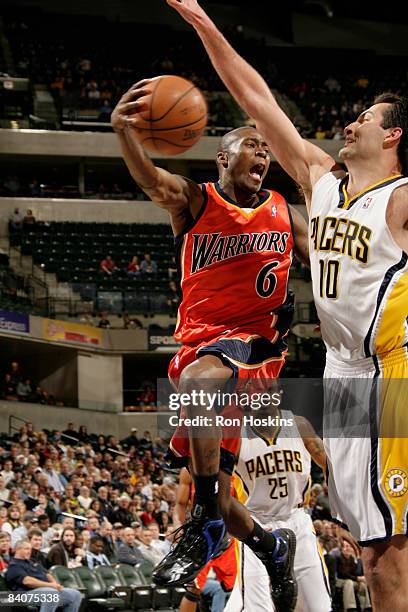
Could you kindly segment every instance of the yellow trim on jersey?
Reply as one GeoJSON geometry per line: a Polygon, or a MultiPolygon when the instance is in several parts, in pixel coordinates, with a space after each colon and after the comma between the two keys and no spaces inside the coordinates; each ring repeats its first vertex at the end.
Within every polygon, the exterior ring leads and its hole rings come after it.
{"type": "Polygon", "coordinates": [[[242,480],[239,475],[235,472],[234,472],[233,476],[233,480],[235,496],[240,503],[244,505],[248,499],[248,495],[245,490],[243,481],[242,480]]]}
{"type": "MultiPolygon", "coordinates": [[[[183,241],[181,250],[180,255],[180,266],[181,272],[180,287],[182,283],[184,278],[185,258],[185,254],[188,237],[188,236],[187,232],[183,237],[183,241]]],[[[175,330],[176,334],[180,323],[180,310],[178,307],[177,314],[175,330]]]]}
{"type": "Polygon", "coordinates": [[[400,347],[404,344],[406,329],[406,313],[408,313],[408,270],[398,279],[389,295],[382,315],[381,320],[375,339],[375,348],[374,352],[377,354],[386,353],[400,347]]]}
{"type": "Polygon", "coordinates": [[[223,353],[222,352],[223,357],[227,359],[232,363],[235,365],[244,369],[254,369],[262,366],[265,364],[275,361],[280,361],[284,360],[284,354],[280,357],[275,357],[269,358],[259,363],[255,364],[246,364],[236,360],[229,356],[223,353]]]}
{"type": "Polygon", "coordinates": [[[379,432],[379,454],[381,485],[381,489],[393,518],[393,535],[406,534],[407,527],[406,520],[408,509],[408,446],[407,442],[408,428],[408,417],[406,405],[405,385],[408,378],[408,349],[403,348],[396,350],[402,358],[396,359],[396,351],[391,354],[379,356],[379,364],[381,368],[381,376],[380,380],[381,388],[381,418],[379,432]],[[397,438],[398,434],[405,437],[397,438]]]}
{"type": "Polygon", "coordinates": [[[342,191],[344,196],[344,203],[342,206],[343,209],[346,209],[352,203],[357,199],[366,193],[388,181],[402,176],[401,174],[397,174],[388,177],[378,182],[371,185],[350,198],[349,197],[344,183],[342,187],[342,191]]]}
{"type": "Polygon", "coordinates": [[[230,202],[223,197],[217,190],[214,183],[211,183],[214,192],[222,202],[236,209],[246,218],[250,218],[260,210],[268,203],[271,201],[273,195],[270,191],[266,200],[260,205],[249,212],[245,211],[237,205],[230,202]]]}

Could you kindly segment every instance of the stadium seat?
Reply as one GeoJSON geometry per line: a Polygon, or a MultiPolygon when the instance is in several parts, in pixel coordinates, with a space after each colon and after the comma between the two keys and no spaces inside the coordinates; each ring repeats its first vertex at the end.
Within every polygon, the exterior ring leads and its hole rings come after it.
{"type": "Polygon", "coordinates": [[[120,597],[124,599],[128,608],[132,599],[132,589],[128,587],[117,571],[112,566],[100,566],[95,569],[95,573],[101,580],[107,588],[107,593],[109,596],[120,597]]]}
{"type": "Polygon", "coordinates": [[[92,610],[107,610],[111,611],[116,610],[124,610],[126,607],[126,603],[124,599],[119,597],[111,597],[106,595],[108,588],[98,575],[87,567],[81,566],[73,570],[83,584],[86,590],[87,606],[92,610]]]}
{"type": "Polygon", "coordinates": [[[133,566],[126,564],[121,564],[116,566],[116,570],[124,584],[131,588],[133,593],[132,600],[132,610],[144,610],[151,609],[152,601],[152,589],[150,585],[146,584],[146,580],[142,574],[133,566]]]}
{"type": "Polygon", "coordinates": [[[145,560],[135,565],[135,569],[149,582],[151,581],[154,568],[154,564],[147,560],[145,560]]]}
{"type": "Polygon", "coordinates": [[[71,588],[76,589],[83,593],[86,593],[86,590],[78,575],[72,570],[64,566],[59,565],[55,565],[50,568],[49,572],[57,579],[60,584],[66,588],[71,588]]]}

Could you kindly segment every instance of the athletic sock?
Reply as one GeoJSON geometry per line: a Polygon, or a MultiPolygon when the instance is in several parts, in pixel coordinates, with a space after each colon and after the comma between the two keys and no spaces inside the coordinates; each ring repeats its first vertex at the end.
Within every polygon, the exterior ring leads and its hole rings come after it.
{"type": "Polygon", "coordinates": [[[242,540],[255,554],[260,553],[272,553],[272,559],[279,558],[279,557],[286,553],[287,547],[286,543],[280,538],[275,536],[273,533],[265,531],[255,520],[254,523],[254,527],[252,533],[243,540],[242,540]]]}
{"type": "Polygon", "coordinates": [[[194,506],[192,512],[193,518],[200,519],[208,518],[212,520],[220,518],[220,515],[218,507],[218,481],[219,473],[208,476],[193,475],[195,491],[194,500],[194,506]]]}

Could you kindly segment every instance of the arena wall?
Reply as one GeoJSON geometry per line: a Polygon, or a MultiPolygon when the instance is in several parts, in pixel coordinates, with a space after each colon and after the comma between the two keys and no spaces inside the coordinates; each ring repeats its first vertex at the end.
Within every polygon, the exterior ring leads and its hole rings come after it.
{"type": "Polygon", "coordinates": [[[90,433],[99,433],[107,435],[114,435],[122,438],[129,434],[131,428],[136,427],[139,431],[139,435],[145,430],[149,430],[153,437],[157,436],[157,413],[131,413],[109,414],[98,411],[56,407],[25,403],[4,401],[0,400],[0,432],[9,432],[9,417],[17,417],[11,420],[15,432],[22,424],[18,419],[33,422],[36,429],[65,430],[68,422],[74,422],[75,426],[86,425],[90,433]]]}

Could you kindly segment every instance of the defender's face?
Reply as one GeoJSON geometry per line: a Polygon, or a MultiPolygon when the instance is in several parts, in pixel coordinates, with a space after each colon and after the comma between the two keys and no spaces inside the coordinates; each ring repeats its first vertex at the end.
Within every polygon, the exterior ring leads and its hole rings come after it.
{"type": "Polygon", "coordinates": [[[230,152],[228,154],[228,166],[225,171],[232,177],[232,182],[240,188],[251,193],[256,193],[261,189],[262,183],[268,171],[270,163],[269,149],[267,144],[261,135],[254,129],[249,129],[242,132],[231,146],[230,152]]]}
{"type": "Polygon", "coordinates": [[[346,163],[350,159],[360,158],[367,159],[374,157],[383,149],[384,141],[388,131],[382,127],[383,117],[384,111],[388,109],[391,104],[385,103],[380,103],[372,106],[360,114],[358,118],[344,129],[345,143],[339,153],[339,157],[346,163]]]}

